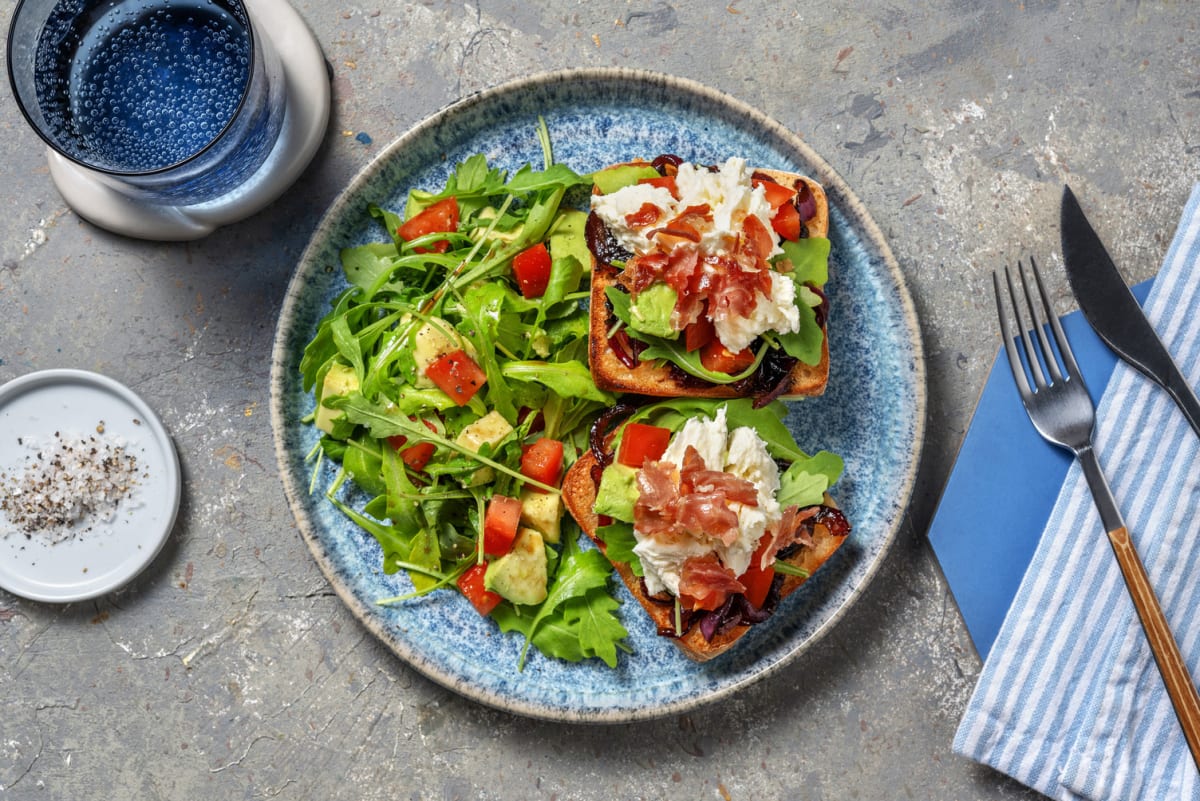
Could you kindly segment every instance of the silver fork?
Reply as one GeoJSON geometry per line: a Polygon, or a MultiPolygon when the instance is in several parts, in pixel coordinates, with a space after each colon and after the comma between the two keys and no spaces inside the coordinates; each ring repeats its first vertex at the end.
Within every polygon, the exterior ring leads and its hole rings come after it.
{"type": "Polygon", "coordinates": [[[1005,307],[999,274],[992,273],[1002,337],[1019,394],[1033,425],[1045,439],[1073,452],[1080,462],[1130,594],[1197,767],[1200,768],[1200,698],[1100,466],[1093,447],[1095,409],[1067,339],[1052,306],[1034,259],[1029,261],[1041,304],[1035,303],[1024,267],[1018,262],[1017,270],[1032,329],[1027,329],[1022,321],[1020,298],[1008,267],[1004,271],[1009,296],[1020,332],[1020,341],[1013,337],[1005,307]],[[1047,334],[1047,322],[1053,336],[1053,348],[1047,334]],[[1025,369],[1033,379],[1032,388],[1025,369]]]}

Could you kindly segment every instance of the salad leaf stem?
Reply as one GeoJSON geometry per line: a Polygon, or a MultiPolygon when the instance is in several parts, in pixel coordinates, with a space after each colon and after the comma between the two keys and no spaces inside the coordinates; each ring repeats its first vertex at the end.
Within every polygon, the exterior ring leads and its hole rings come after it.
{"type": "Polygon", "coordinates": [[[343,409],[351,422],[368,426],[374,436],[383,439],[398,435],[405,435],[418,440],[428,441],[481,463],[525,483],[553,494],[560,494],[562,490],[525,475],[468,447],[428,430],[422,423],[411,421],[403,416],[387,414],[363,398],[361,394],[356,393],[333,400],[332,407],[343,409]]]}

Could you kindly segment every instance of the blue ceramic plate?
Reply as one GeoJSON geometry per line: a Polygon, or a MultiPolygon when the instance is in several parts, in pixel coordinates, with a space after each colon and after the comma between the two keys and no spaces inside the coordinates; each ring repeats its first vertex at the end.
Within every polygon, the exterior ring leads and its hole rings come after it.
{"type": "MultiPolygon", "coordinates": [[[[873,577],[898,530],[915,477],[925,418],[924,367],[917,320],[900,272],[877,227],[842,180],[796,136],[741,102],[689,81],[626,69],[554,72],[505,85],[467,98],[432,116],[388,147],[352,181],[321,222],[290,284],[278,326],[272,376],[272,414],[280,471],[300,529],[331,585],[366,626],[420,673],[468,697],[498,708],[545,719],[617,722],[675,713],[722,697],[777,670],[831,627],[873,577]],[[339,249],[382,238],[366,207],[374,203],[401,212],[409,187],[441,189],[454,165],[478,151],[509,172],[543,159],[534,131],[539,114],[546,119],[557,159],[582,173],[634,158],[674,152],[690,162],[715,163],[737,154],[756,166],[806,173],[826,186],[831,208],[831,377],[826,395],[790,405],[789,422],[805,450],[829,449],[843,455],[847,470],[834,492],[855,528],[844,548],[799,591],[789,597],[769,623],[753,627],[736,647],[704,665],[692,662],[656,632],[636,602],[616,583],[633,653],[622,655],[615,671],[594,660],[576,665],[532,653],[522,673],[517,670],[521,638],[502,634],[454,592],[442,592],[398,606],[379,607],[374,600],[407,592],[407,578],[383,574],[377,544],[309,488],[313,465],[305,462],[318,433],[300,420],[314,409],[312,397],[303,391],[297,364],[333,298],[346,286],[340,269],[339,249]]],[[[326,486],[333,472],[328,464],[317,485],[326,486]]]]}

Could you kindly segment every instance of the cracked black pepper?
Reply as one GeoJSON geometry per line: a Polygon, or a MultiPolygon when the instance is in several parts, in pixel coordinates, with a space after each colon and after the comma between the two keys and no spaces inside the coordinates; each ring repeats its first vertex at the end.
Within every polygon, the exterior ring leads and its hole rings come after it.
{"type": "Polygon", "coordinates": [[[0,471],[0,508],[10,525],[30,538],[36,535],[45,536],[56,542],[90,531],[94,525],[112,520],[122,502],[127,500],[138,483],[138,460],[120,441],[103,435],[104,427],[100,422],[94,434],[79,435],[56,432],[48,442],[17,441],[28,450],[23,465],[11,471],[0,471]]]}

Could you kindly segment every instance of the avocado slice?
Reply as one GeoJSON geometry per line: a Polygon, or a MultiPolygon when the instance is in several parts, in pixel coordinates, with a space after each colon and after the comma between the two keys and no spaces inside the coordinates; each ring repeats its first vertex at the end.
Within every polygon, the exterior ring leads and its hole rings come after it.
{"type": "Polygon", "coordinates": [[[631,303],[630,322],[631,328],[642,333],[666,339],[676,339],[679,333],[671,326],[671,317],[677,303],[678,295],[675,289],[665,283],[655,283],[643,289],[631,303]]]}
{"type": "Polygon", "coordinates": [[[620,165],[603,169],[592,175],[593,182],[602,194],[610,194],[646,178],[656,178],[661,177],[655,168],[647,164],[639,165],[620,165]]]}
{"type": "Polygon", "coordinates": [[[509,553],[489,564],[484,575],[484,588],[516,604],[530,605],[540,603],[546,599],[548,579],[545,547],[542,535],[532,528],[520,528],[509,553]]]}
{"type": "Polygon", "coordinates": [[[597,515],[605,515],[626,522],[632,522],[634,518],[634,506],[639,494],[636,481],[636,468],[614,462],[604,469],[598,489],[594,509],[597,515]]]}
{"type": "Polygon", "coordinates": [[[333,434],[337,423],[344,418],[343,410],[326,407],[323,402],[329,398],[344,396],[359,389],[360,385],[357,375],[352,367],[339,363],[333,363],[326,373],[321,386],[314,423],[318,429],[328,434],[333,434]]]}
{"type": "Polygon", "coordinates": [[[545,542],[557,544],[561,537],[561,522],[564,511],[564,507],[561,494],[544,492],[527,486],[520,493],[521,507],[520,522],[540,532],[545,542]]]}

